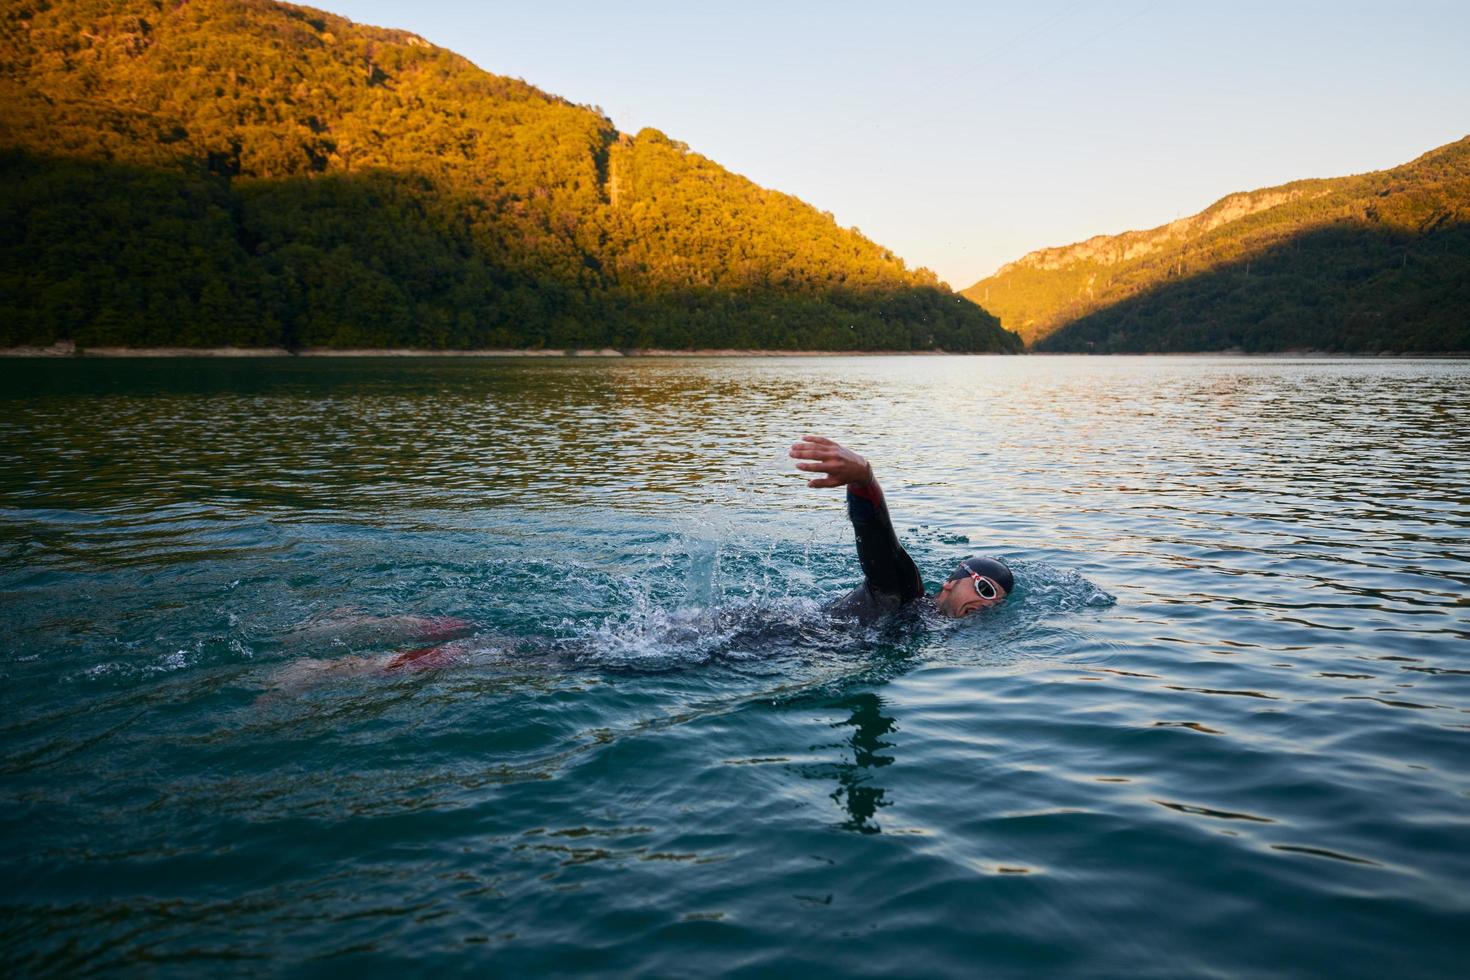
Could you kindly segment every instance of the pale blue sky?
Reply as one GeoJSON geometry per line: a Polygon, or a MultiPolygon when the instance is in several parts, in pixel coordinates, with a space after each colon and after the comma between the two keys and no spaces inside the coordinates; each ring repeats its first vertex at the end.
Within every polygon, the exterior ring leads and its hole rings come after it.
{"type": "Polygon", "coordinates": [[[793,193],[961,289],[1033,248],[1156,225],[1200,210],[1227,193],[1313,176],[1333,176],[1393,166],[1470,132],[1470,0],[1343,2],[1209,2],[1048,0],[1028,3],[688,2],[494,2],[335,0],[324,7],[360,22],[409,29],[497,74],[515,76],[576,102],[600,105],[625,132],[651,125],[761,185],[793,193]]]}

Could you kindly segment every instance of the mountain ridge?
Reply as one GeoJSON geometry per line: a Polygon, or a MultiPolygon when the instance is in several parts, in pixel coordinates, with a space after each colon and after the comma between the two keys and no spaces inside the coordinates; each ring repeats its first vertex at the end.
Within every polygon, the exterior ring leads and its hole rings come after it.
{"type": "Polygon", "coordinates": [[[0,234],[0,342],[208,346],[243,342],[285,347],[774,347],[778,348],[1016,350],[1020,342],[937,280],[798,199],[734,175],[655,129],[621,134],[602,113],[489,71],[408,31],[359,25],[329,12],[268,1],[39,0],[0,15],[0,206],[11,226],[0,234]]]}
{"type": "Polygon", "coordinates": [[[1034,250],[961,292],[984,306],[1037,350],[1280,350],[1324,344],[1327,350],[1401,350],[1409,337],[1435,351],[1470,348],[1460,314],[1467,310],[1452,282],[1470,273],[1470,136],[1431,150],[1398,167],[1335,178],[1310,178],[1224,196],[1200,212],[1151,229],[1095,236],[1077,243],[1034,250]],[[1297,298],[1310,299],[1310,315],[1300,330],[1279,321],[1269,332],[1260,326],[1297,298]],[[1381,330],[1331,332],[1333,315],[1343,324],[1366,317],[1385,320],[1381,330]],[[1406,274],[1410,255],[1421,262],[1416,275],[1392,275],[1394,265],[1406,274]],[[1408,317],[1401,335],[1394,330],[1389,312],[1408,317]],[[1302,258],[1302,242],[1312,243],[1316,265],[1302,258]],[[1192,332],[1189,317],[1211,322],[1192,332]],[[1275,283],[1262,283],[1266,272],[1278,277],[1275,283]]]}

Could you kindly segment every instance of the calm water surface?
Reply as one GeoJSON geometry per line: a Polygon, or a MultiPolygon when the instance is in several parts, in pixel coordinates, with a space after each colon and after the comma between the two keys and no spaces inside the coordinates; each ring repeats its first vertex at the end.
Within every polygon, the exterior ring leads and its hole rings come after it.
{"type": "Polygon", "coordinates": [[[0,880],[0,934],[9,968],[23,973],[242,974],[625,972],[647,975],[1237,975],[1464,976],[1470,909],[1470,362],[1027,358],[580,361],[9,362],[0,366],[0,880]],[[864,630],[824,619],[819,606],[859,576],[839,492],[807,490],[782,455],[806,431],[843,439],[873,459],[901,534],[932,587],[959,555],[988,550],[1013,559],[1020,587],[1004,608],[968,621],[864,630]],[[416,616],[469,622],[437,667],[384,671],[388,656],[425,645],[416,616]]]}

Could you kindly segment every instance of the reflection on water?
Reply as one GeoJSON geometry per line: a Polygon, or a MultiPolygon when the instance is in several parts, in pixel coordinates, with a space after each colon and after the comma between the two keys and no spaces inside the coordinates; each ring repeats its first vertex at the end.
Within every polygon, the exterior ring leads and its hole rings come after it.
{"type": "Polygon", "coordinates": [[[890,804],[884,798],[886,790],[872,782],[877,774],[870,771],[893,764],[895,758],[882,752],[893,749],[894,743],[883,738],[895,728],[895,720],[882,714],[883,703],[876,694],[865,692],[837,703],[837,707],[851,710],[850,717],[833,727],[849,726],[854,729],[848,739],[853,755],[852,766],[842,766],[837,773],[838,787],[832,795],[847,811],[848,818],[843,825],[846,829],[875,834],[880,829],[876,818],[879,808],[890,804]]]}
{"type": "Polygon", "coordinates": [[[696,360],[113,362],[0,363],[0,754],[7,947],[22,972],[320,964],[369,969],[387,957],[476,972],[748,972],[1398,975],[1460,973],[1469,879],[1470,563],[1470,364],[1455,362],[1033,357],[696,360]],[[995,551],[1014,563],[1019,587],[1006,605],[980,618],[865,629],[828,621],[820,610],[858,575],[839,494],[808,490],[783,456],[790,439],[810,431],[842,438],[875,460],[899,531],[932,589],[960,554],[995,551]],[[378,669],[423,644],[422,623],[441,623],[453,655],[414,669],[378,669]]]}

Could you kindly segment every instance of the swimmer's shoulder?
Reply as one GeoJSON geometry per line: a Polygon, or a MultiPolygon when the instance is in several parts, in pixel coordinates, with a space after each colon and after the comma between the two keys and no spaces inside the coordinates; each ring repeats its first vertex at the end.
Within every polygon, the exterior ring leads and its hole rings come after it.
{"type": "Polygon", "coordinates": [[[924,598],[922,594],[915,599],[906,599],[900,596],[873,590],[869,582],[865,581],[856,586],[847,594],[829,604],[825,610],[832,618],[854,619],[866,624],[897,614],[914,605],[924,598]]]}

